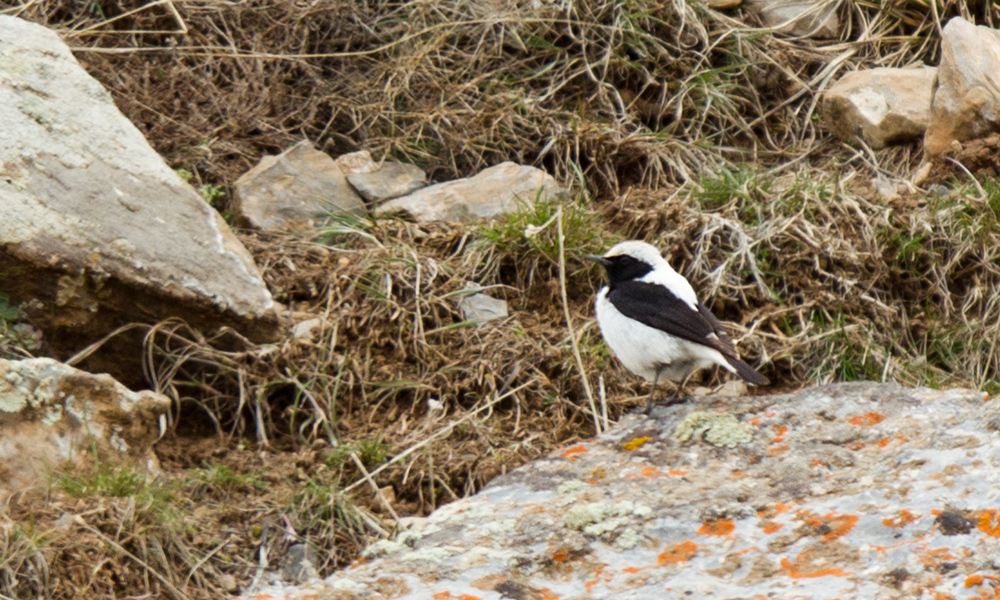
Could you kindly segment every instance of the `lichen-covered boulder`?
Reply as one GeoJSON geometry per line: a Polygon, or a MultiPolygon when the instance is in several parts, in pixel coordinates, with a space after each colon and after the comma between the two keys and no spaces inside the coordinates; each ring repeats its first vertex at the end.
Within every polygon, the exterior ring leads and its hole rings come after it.
{"type": "MultiPolygon", "coordinates": [[[[168,166],[137,129],[116,108],[110,94],[81,68],[66,45],[50,29],[0,14],[0,251],[0,291],[26,311],[58,356],[70,356],[128,322],[152,323],[176,316],[209,333],[226,325],[259,342],[273,339],[281,329],[271,297],[252,258],[215,210],[168,166]]],[[[92,370],[117,369],[116,377],[140,372],[141,347],[134,344],[92,370]]]]}
{"type": "Polygon", "coordinates": [[[169,409],[169,401],[165,396],[148,391],[132,392],[107,375],[92,375],[47,358],[37,358],[18,361],[0,359],[0,503],[13,492],[45,491],[53,470],[69,473],[97,465],[111,467],[128,464],[141,472],[155,471],[159,468],[151,447],[156,440],[161,418],[169,409]]]}
{"type": "Polygon", "coordinates": [[[995,575],[1000,555],[1000,403],[975,390],[909,389],[890,384],[856,383],[824,386],[784,395],[730,398],[708,397],[654,410],[652,417],[632,415],[598,438],[568,447],[498,478],[477,495],[447,505],[393,539],[372,544],[360,562],[323,580],[295,588],[277,583],[245,593],[300,599],[550,598],[813,598],[992,598],[1000,587],[995,575]]]}

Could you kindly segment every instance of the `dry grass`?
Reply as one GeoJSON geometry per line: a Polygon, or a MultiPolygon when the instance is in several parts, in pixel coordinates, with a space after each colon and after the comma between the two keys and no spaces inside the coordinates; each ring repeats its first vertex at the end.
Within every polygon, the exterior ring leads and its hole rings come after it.
{"type": "MultiPolygon", "coordinates": [[[[957,12],[983,23],[1000,23],[1000,10],[991,3],[839,2],[843,37],[823,42],[770,35],[751,14],[719,13],[683,0],[615,2],[310,2],[86,2],[39,0],[0,6],[61,31],[86,67],[112,90],[119,105],[174,167],[194,173],[193,184],[229,186],[248,166],[305,135],[333,154],[359,149],[425,166],[437,180],[467,174],[504,159],[533,163],[578,186],[588,198],[557,207],[542,205],[490,224],[467,228],[386,221],[340,221],[323,231],[242,233],[274,295],[298,322],[318,317],[315,337],[259,346],[208,339],[179,322],[162,323],[147,332],[147,370],[153,386],[176,399],[172,434],[157,446],[166,476],[160,481],[104,470],[55,479],[44,495],[20,498],[0,513],[0,597],[138,597],[217,598],[231,575],[241,587],[280,564],[292,543],[315,546],[323,575],[349,562],[368,541],[389,532],[398,516],[419,515],[479,489],[495,476],[573,440],[589,437],[641,400],[647,389],[612,360],[589,316],[600,273],[578,259],[626,236],[654,240],[731,325],[741,351],[783,389],[836,380],[868,379],[1000,389],[1000,303],[990,291],[1000,286],[1000,188],[984,178],[936,195],[913,189],[888,202],[873,191],[877,177],[900,183],[919,160],[919,149],[860,150],[827,140],[815,117],[820,92],[846,70],[937,61],[940,23],[957,12]],[[457,305],[469,281],[510,302],[510,318],[480,326],[463,322],[457,305]]],[[[30,354],[35,333],[0,301],[0,354],[30,354]]],[[[972,176],[986,173],[969,161],[972,176]]]]}

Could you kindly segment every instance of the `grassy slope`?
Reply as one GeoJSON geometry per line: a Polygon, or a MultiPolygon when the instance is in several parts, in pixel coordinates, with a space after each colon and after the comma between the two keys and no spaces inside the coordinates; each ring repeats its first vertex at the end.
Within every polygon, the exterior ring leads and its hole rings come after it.
{"type": "MultiPolygon", "coordinates": [[[[628,236],[655,241],[729,322],[743,352],[782,388],[853,379],[884,379],[910,384],[998,386],[996,338],[1000,314],[993,290],[1000,284],[1000,187],[985,180],[983,196],[964,180],[943,194],[905,188],[897,200],[880,199],[873,189],[877,175],[901,182],[919,160],[919,147],[869,153],[829,140],[816,120],[818,96],[831,79],[852,68],[937,61],[936,25],[945,17],[918,1],[843,6],[844,40],[867,40],[861,44],[782,39],[755,28],[752,14],[710,12],[695,2],[603,1],[525,8],[515,3],[390,2],[302,4],[261,0],[233,5],[176,4],[176,17],[163,4],[125,15],[139,4],[40,1],[11,11],[58,29],[160,152],[226,211],[222,192],[263,153],[279,151],[303,135],[333,154],[359,149],[422,165],[439,181],[506,159],[533,163],[578,186],[578,197],[562,210],[565,262],[560,262],[554,207],[543,206],[492,224],[466,228],[386,222],[341,222],[320,233],[244,233],[276,297],[299,315],[324,318],[318,339],[223,351],[177,323],[162,324],[152,336],[164,390],[178,398],[174,432],[158,449],[167,477],[153,482],[126,470],[55,476],[46,494],[20,499],[0,514],[0,594],[15,597],[113,597],[151,592],[168,597],[214,598],[256,576],[262,555],[277,566],[291,545],[305,540],[319,549],[321,573],[346,564],[366,542],[390,530],[395,517],[424,513],[563,443],[587,437],[640,400],[646,389],[616,366],[589,319],[599,274],[577,259],[628,236]],[[513,316],[502,325],[463,325],[455,303],[469,280],[510,301],[513,316]],[[558,285],[562,267],[583,370],[574,359],[558,285]],[[66,530],[55,524],[64,513],[81,518],[66,530]],[[549,224],[531,238],[525,228],[549,224]],[[363,472],[374,472],[375,495],[363,472]]],[[[36,341],[0,297],[0,352],[16,356],[36,341]]],[[[995,12],[967,16],[1000,23],[995,12]]]]}

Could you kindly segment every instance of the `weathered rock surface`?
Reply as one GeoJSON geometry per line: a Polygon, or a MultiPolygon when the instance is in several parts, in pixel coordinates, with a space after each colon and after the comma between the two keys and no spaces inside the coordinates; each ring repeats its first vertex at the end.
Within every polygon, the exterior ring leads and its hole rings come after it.
{"type": "Polygon", "coordinates": [[[344,212],[360,214],[365,211],[365,204],[348,182],[344,172],[330,156],[315,149],[308,140],[303,140],[278,156],[264,156],[255,167],[241,176],[235,183],[236,210],[251,226],[262,229],[276,228],[290,222],[313,220],[344,212]]]}
{"type": "Polygon", "coordinates": [[[472,177],[455,180],[426,187],[406,196],[389,201],[381,205],[376,211],[377,215],[405,214],[419,222],[446,221],[470,221],[483,218],[489,218],[527,206],[533,206],[536,199],[551,200],[565,193],[552,176],[534,167],[517,165],[511,162],[505,162],[484,170],[472,177]]]}
{"type": "Polygon", "coordinates": [[[50,359],[41,358],[18,361],[0,360],[0,504],[11,493],[30,490],[45,491],[53,468],[68,473],[98,461],[103,467],[128,463],[142,470],[156,470],[158,466],[152,446],[156,439],[159,419],[169,409],[169,400],[164,396],[147,391],[133,393],[108,375],[92,375],[50,359]]]}
{"type": "Polygon", "coordinates": [[[994,597],[1000,546],[1000,403],[977,391],[908,389],[889,384],[856,383],[822,386],[793,394],[720,400],[717,396],[654,410],[652,418],[634,414],[597,439],[569,447],[498,478],[477,495],[440,508],[418,526],[368,548],[365,559],[323,581],[296,588],[274,585],[258,592],[293,599],[570,598],[851,598],[994,597]]]}
{"type": "Polygon", "coordinates": [[[0,208],[0,289],[15,303],[20,303],[59,355],[75,352],[128,321],[153,322],[176,315],[207,331],[226,324],[258,341],[268,340],[279,330],[273,302],[252,259],[218,214],[157,155],[141,134],[116,108],[108,92],[82,69],[54,31],[16,18],[0,15],[0,208]]]}
{"type": "Polygon", "coordinates": [[[937,68],[896,69],[892,68],[877,68],[869,70],[852,72],[845,75],[830,87],[823,96],[823,114],[825,126],[839,138],[846,141],[853,141],[859,133],[863,140],[874,149],[881,149],[888,145],[914,141],[924,135],[931,118],[931,106],[937,74],[937,68]]]}
{"type": "Polygon", "coordinates": [[[948,21],[943,31],[941,54],[938,76],[938,86],[933,100],[931,121],[924,138],[925,150],[930,156],[941,155],[950,149],[954,141],[963,142],[984,137],[1000,129],[1000,31],[983,26],[976,26],[958,16],[948,21]]]}
{"type": "Polygon", "coordinates": [[[825,0],[748,0],[747,4],[759,11],[764,25],[784,34],[796,36],[805,36],[821,39],[836,38],[839,34],[839,21],[836,11],[838,3],[825,0]]]}

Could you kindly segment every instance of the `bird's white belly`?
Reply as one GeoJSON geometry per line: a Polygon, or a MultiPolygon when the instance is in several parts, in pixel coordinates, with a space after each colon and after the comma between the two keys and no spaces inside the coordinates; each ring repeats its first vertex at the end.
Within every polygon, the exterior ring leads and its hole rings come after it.
{"type": "Polygon", "coordinates": [[[680,382],[694,371],[717,364],[729,370],[734,371],[717,350],[676,337],[627,317],[618,311],[606,297],[608,291],[605,287],[598,295],[596,306],[599,327],[605,340],[615,355],[627,369],[649,381],[653,381],[658,371],[660,379],[680,382]]]}

